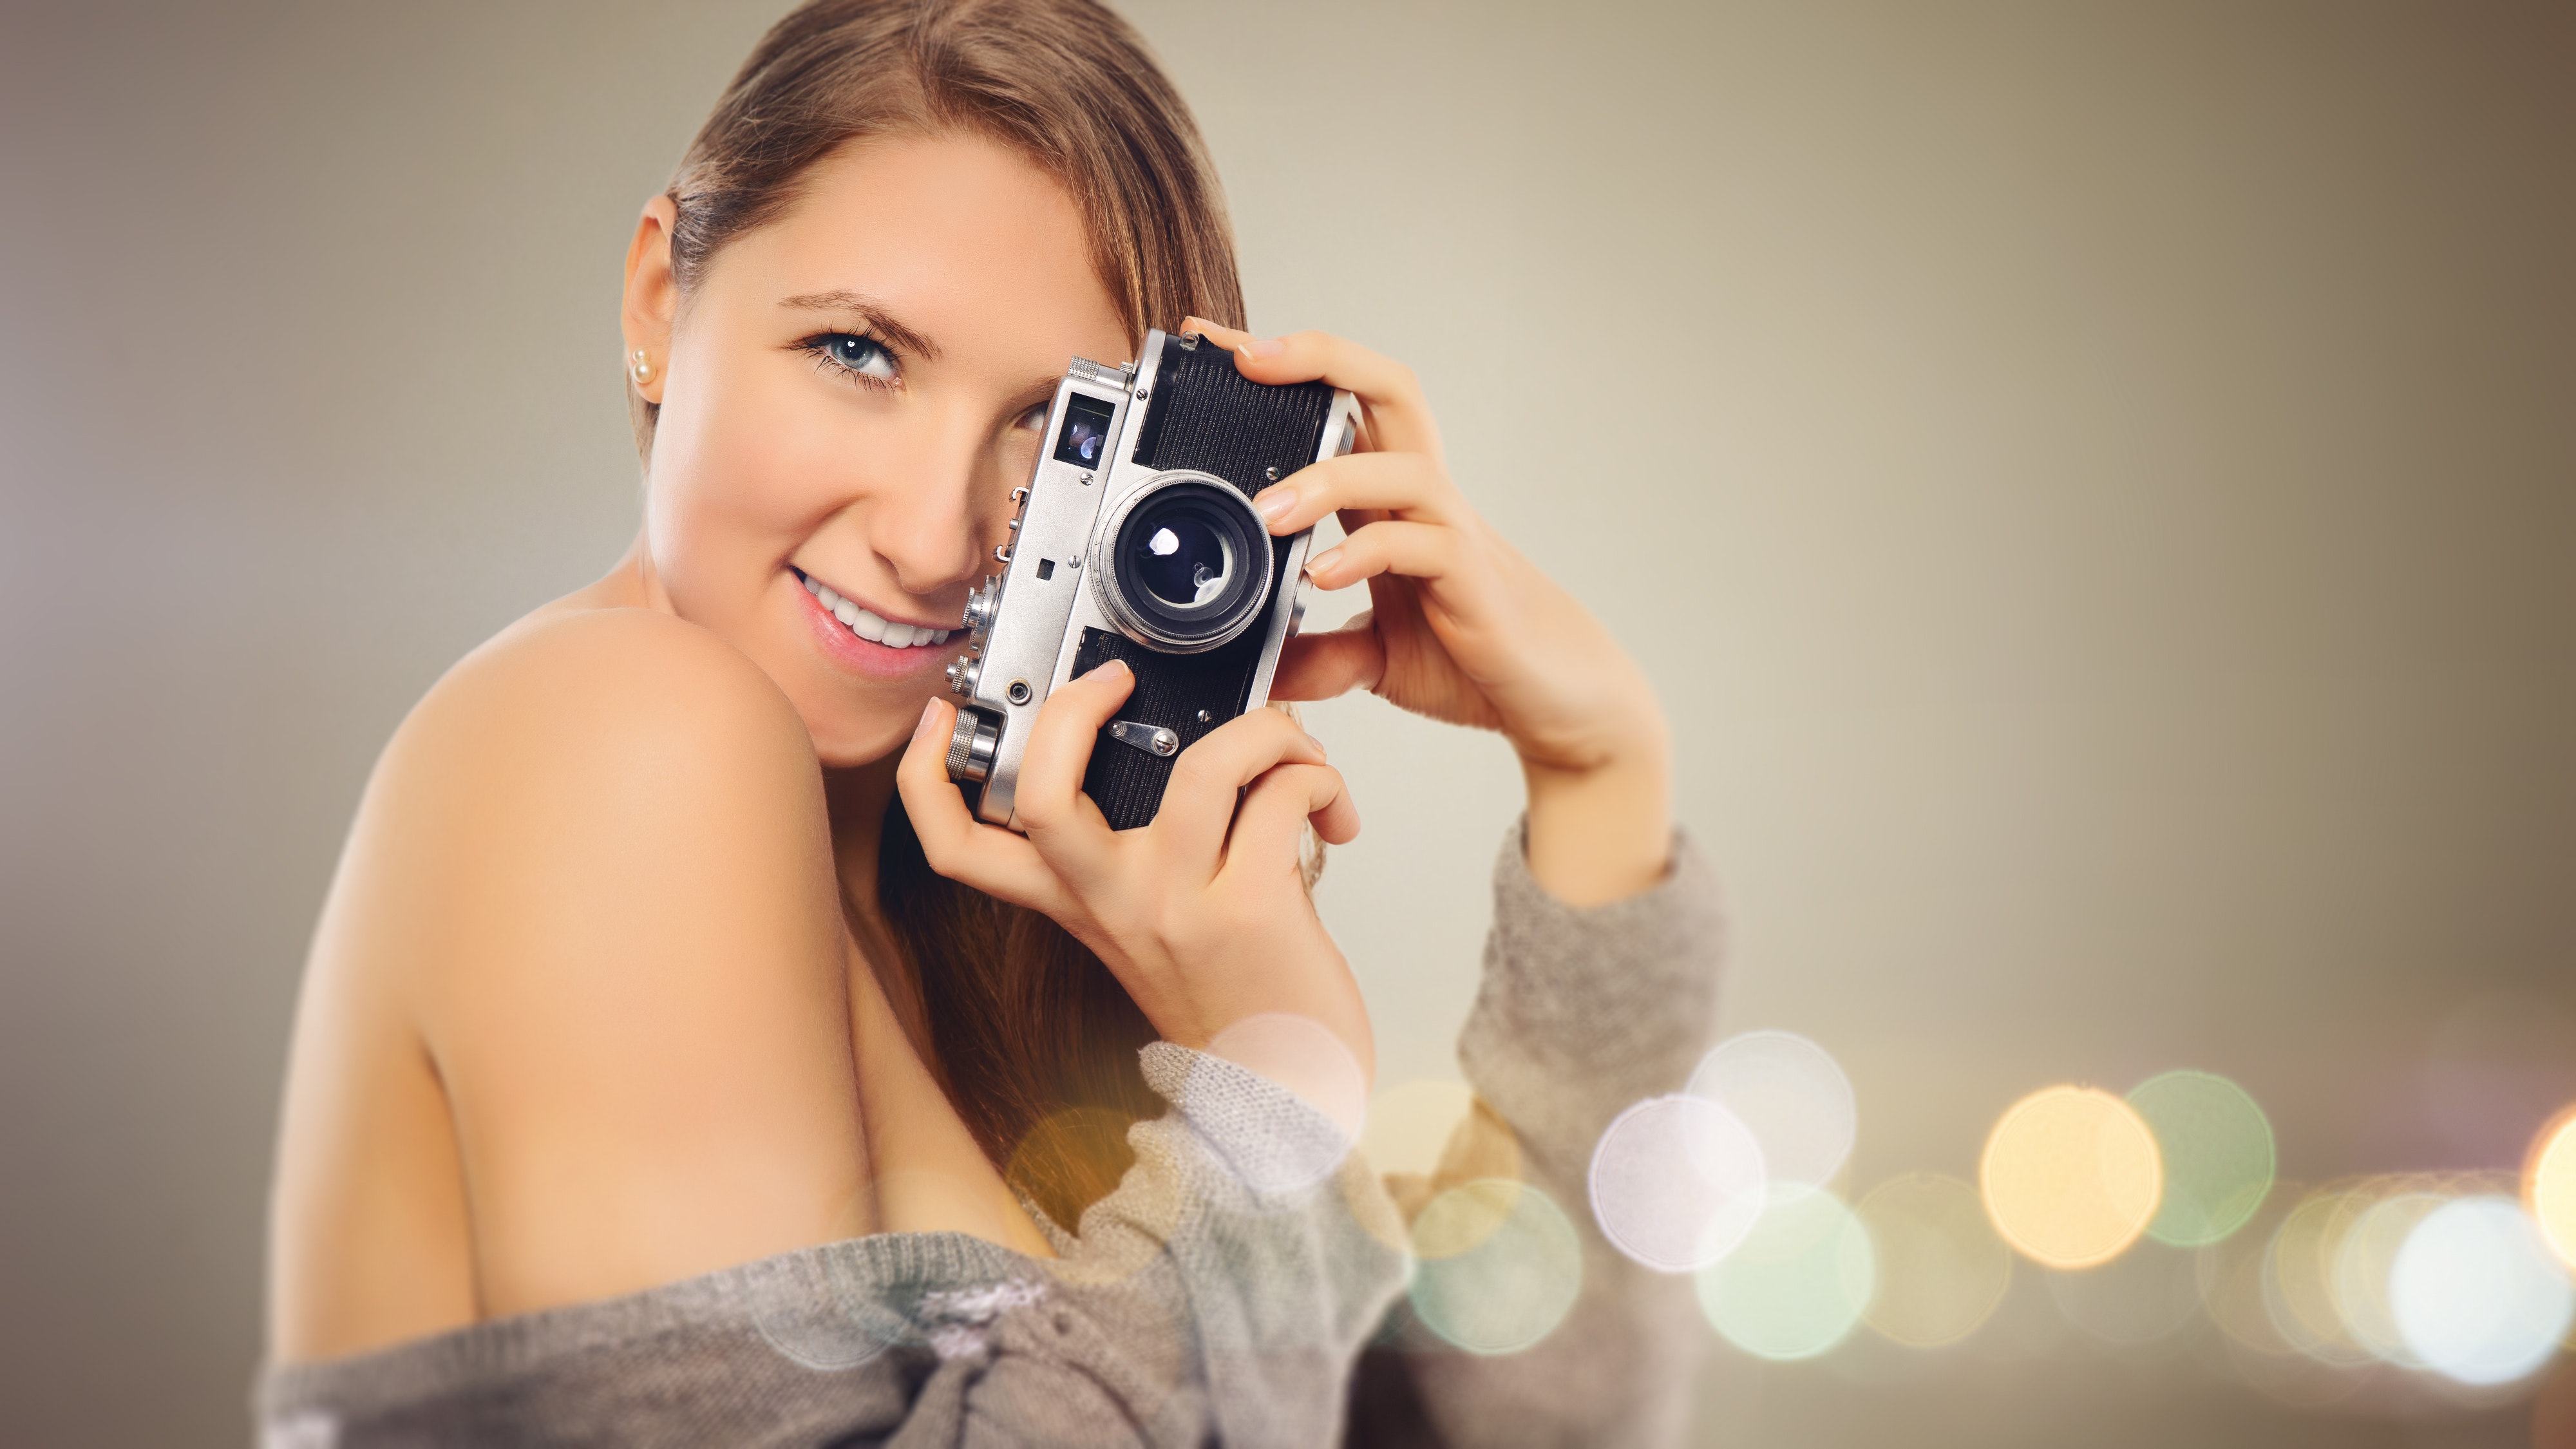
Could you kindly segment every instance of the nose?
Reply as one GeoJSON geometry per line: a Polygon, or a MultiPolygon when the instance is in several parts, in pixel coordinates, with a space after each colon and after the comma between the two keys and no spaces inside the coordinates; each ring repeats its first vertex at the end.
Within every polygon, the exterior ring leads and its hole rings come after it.
{"type": "Polygon", "coordinates": [[[993,570],[981,541],[985,532],[984,510],[997,462],[990,428],[960,407],[938,418],[923,433],[920,447],[870,508],[870,544],[903,591],[917,598],[930,598],[993,570]]]}

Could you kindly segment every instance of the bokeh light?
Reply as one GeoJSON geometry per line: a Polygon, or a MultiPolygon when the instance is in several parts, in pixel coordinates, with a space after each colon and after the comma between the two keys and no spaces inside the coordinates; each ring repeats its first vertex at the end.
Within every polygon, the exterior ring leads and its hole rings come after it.
{"type": "Polygon", "coordinates": [[[1687,1085],[1686,1093],[1720,1104],[1742,1121],[1758,1142],[1771,1182],[1823,1186],[1832,1181],[1851,1151],[1856,1136],[1856,1101],[1848,1078],[1831,1055],[1810,1039],[1786,1031],[1764,1030],[1742,1034],[1719,1044],[1704,1056],[1687,1085]]]}
{"type": "Polygon", "coordinates": [[[2327,1282],[2341,1326],[2361,1348],[2377,1358],[2403,1368],[2418,1369],[2426,1366],[2403,1341],[2388,1297],[2395,1257],[2416,1225],[2449,1200],[2438,1192],[2420,1189],[2416,1178],[2383,1179],[2352,1197],[2364,1204],[2334,1245],[2332,1267],[2327,1282]]]}
{"type": "Polygon", "coordinates": [[[1066,1184],[1096,1175],[1095,1180],[1116,1182],[1134,1159],[1126,1140],[1133,1121],[1127,1114],[1106,1107],[1074,1106],[1049,1113],[1031,1125],[1013,1149],[1004,1167],[1004,1181],[1042,1207],[1058,1226],[1071,1230],[1082,1211],[1079,1199],[1068,1198],[1066,1184]]]}
{"type": "Polygon", "coordinates": [[[1255,1157],[1221,1159],[1226,1167],[1256,1193],[1278,1195],[1310,1188],[1334,1173],[1356,1144],[1368,1105],[1367,1075],[1340,1036],[1315,1020],[1292,1013],[1257,1013],[1231,1023],[1210,1040],[1183,1088],[1185,1099],[1204,1101],[1211,1111],[1233,1096],[1232,1083],[1207,1062],[1221,1058],[1258,1074],[1289,1091],[1322,1115],[1316,1129],[1274,1142],[1266,1153],[1255,1157]]]}
{"type": "Polygon", "coordinates": [[[1740,1244],[1764,1208],[1765,1171],[1761,1149],[1750,1130],[1729,1110],[1703,1097],[1682,1094],[1639,1101],[1616,1118],[1598,1141],[1587,1177],[1595,1217],[1609,1243],[1634,1260],[1662,1272],[1688,1272],[1713,1263],[1740,1244]]]}
{"type": "Polygon", "coordinates": [[[2046,1266],[2069,1270],[2106,1262],[2133,1244],[2158,1212],[2163,1177],[2155,1139],[2145,1121],[2124,1100],[2096,1089],[2057,1085],[2032,1094],[2007,1109],[1989,1136],[1980,1164],[1980,1190],[1997,1232],[2013,1247],[2046,1266]]]}
{"type": "Polygon", "coordinates": [[[1796,1360],[1824,1353],[1842,1341],[1859,1322],[1876,1289],[1876,1261],[1869,1234],[1859,1218],[1830,1190],[1776,1182],[1767,1191],[1765,1207],[1748,1236],[1733,1252],[1696,1274],[1701,1307],[1714,1328],[1733,1345],[1767,1360],[1796,1360]]]}
{"type": "Polygon", "coordinates": [[[2205,1311],[2231,1342],[2257,1357],[2307,1359],[2275,1327],[2265,1299],[2264,1278],[2275,1233],[2288,1212],[2305,1196],[2302,1184],[2279,1180],[2244,1230],[2194,1251],[2196,1274],[2205,1311]]]}
{"type": "Polygon", "coordinates": [[[883,1302],[882,1286],[860,1281],[842,1256],[821,1251],[783,1255],[750,1263],[733,1275],[735,1288],[760,1337],[777,1353],[798,1365],[819,1372],[840,1372],[871,1360],[906,1334],[906,1322],[883,1302]]]}
{"type": "Polygon", "coordinates": [[[2210,1073],[2184,1070],[2164,1073],[2136,1087],[2126,1099],[2153,1133],[2162,1163],[2164,1196],[2146,1232],[2158,1241],[2178,1247],[2196,1247],[2221,1240],[2244,1225],[2269,1191],[2275,1170],[2275,1144],[2270,1124],[2254,1100],[2233,1082],[2210,1073]]]}
{"type": "Polygon", "coordinates": [[[2536,1137],[2524,1172],[2524,1202],[2544,1238],[2563,1263],[2576,1269],[2576,1106],[2560,1112],[2536,1137]]]}
{"type": "Polygon", "coordinates": [[[2171,1335],[2199,1313],[2201,1301],[2194,1260],[2190,1253],[2150,1241],[2140,1243],[2108,1262],[2087,1269],[2047,1273],[2051,1294],[2069,1321],[2094,1338],[2117,1346],[2132,1347],[2154,1343],[2171,1335]]]}
{"type": "Polygon", "coordinates": [[[1367,1112],[1367,1074],[1339,1034],[1311,1018],[1288,1012],[1261,1012],[1241,1018],[1221,1029],[1204,1048],[1204,1055],[1229,1059],[1286,1087],[1332,1122],[1347,1146],[1357,1138],[1367,1112]]]}
{"type": "Polygon", "coordinates": [[[2346,1329],[2336,1301],[2335,1276],[2339,1251],[2347,1233],[2374,1199],[2347,1182],[2315,1190],[2297,1203],[2274,1232],[2264,1257],[2261,1281],[2263,1304],[2281,1338],[2306,1356],[2333,1367],[2354,1367],[2374,1356],[2346,1329]]]}
{"type": "Polygon", "coordinates": [[[2404,1342],[2427,1366],[2463,1384],[2484,1385],[2512,1382],[2533,1373],[2555,1354],[2576,1315],[2576,1286],[2519,1203],[2502,1195],[2479,1195],[2447,1203],[2416,1223],[2396,1256],[2389,1283],[2389,1303],[2404,1342]]]}
{"type": "Polygon", "coordinates": [[[1359,1148],[1374,1170],[1382,1174],[1411,1174],[1426,1179],[1434,1176],[1452,1136],[1473,1110],[1474,1094],[1464,1081],[1416,1080],[1382,1090],[1367,1111],[1359,1148]]]}
{"type": "MultiPolygon", "coordinates": [[[[1370,1105],[1360,1139],[1360,1153],[1398,1211],[1390,1222],[1354,1203],[1364,1223],[1389,1246],[1409,1251],[1415,1248],[1409,1223],[1445,1188],[1480,1180],[1521,1180],[1524,1162],[1516,1133],[1462,1081],[1433,1079],[1413,1081],[1386,1089],[1370,1105]]],[[[1453,1241],[1448,1252],[1465,1251],[1473,1242],[1453,1241]]],[[[1499,1223],[1501,1213],[1487,1215],[1490,1223],[1499,1223]]]]}
{"type": "Polygon", "coordinates": [[[2012,1254],[1993,1228],[1974,1189],[1960,1179],[1932,1173],[1912,1173],[1879,1184],[1854,1209],[1870,1236],[1875,1257],[1876,1291],[1864,1310],[1865,1322],[1884,1337],[1909,1347],[1932,1348],[1964,1340],[1991,1317],[2012,1283],[2012,1254]]]}
{"type": "Polygon", "coordinates": [[[1515,1181],[1488,1179],[1462,1184],[1435,1197],[1414,1222],[1417,1262],[1409,1293],[1415,1316],[1446,1341],[1469,1352],[1492,1355],[1516,1352],[1543,1340],[1562,1321],[1581,1289],[1581,1241],[1563,1211],[1540,1190],[1515,1181]]]}

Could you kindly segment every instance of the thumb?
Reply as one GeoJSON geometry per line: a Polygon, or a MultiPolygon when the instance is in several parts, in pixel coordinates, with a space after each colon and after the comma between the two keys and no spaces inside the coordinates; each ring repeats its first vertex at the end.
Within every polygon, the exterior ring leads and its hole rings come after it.
{"type": "Polygon", "coordinates": [[[1270,694],[1274,700],[1309,701],[1332,698],[1356,689],[1374,689],[1385,670],[1385,647],[1374,625],[1373,611],[1361,611],[1340,628],[1326,633],[1294,636],[1285,642],[1270,694]]]}

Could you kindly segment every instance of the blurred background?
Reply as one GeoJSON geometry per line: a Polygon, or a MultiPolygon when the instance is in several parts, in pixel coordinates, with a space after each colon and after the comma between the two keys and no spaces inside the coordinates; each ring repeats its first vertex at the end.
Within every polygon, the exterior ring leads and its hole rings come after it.
{"type": "MultiPolygon", "coordinates": [[[[2576,1077],[2576,12],[2544,4],[1313,3],[1123,3],[1196,106],[1230,190],[1255,328],[1344,331],[1415,365],[1440,410],[1456,474],[1501,530],[1590,602],[1654,671],[1678,727],[1682,816],[1728,880],[1735,929],[1729,1031],[1708,1090],[1812,1167],[1812,1191],[1699,1278],[1710,1327],[1700,1442],[1725,1445],[2576,1444],[2565,1300],[2576,1226],[2521,1174],[2576,1077]]],[[[778,3],[4,3],[0,7],[0,1243],[0,1395],[12,1444],[241,1443],[258,1340],[262,1207],[289,1012],[307,936],[372,756],[439,671],[510,618],[601,573],[639,518],[614,306],[631,223],[778,3]]],[[[1505,747],[1355,699],[1313,710],[1369,821],[1319,889],[1376,1012],[1384,1088],[1436,1100],[1476,978],[1492,856],[1520,793],[1505,747]]]]}

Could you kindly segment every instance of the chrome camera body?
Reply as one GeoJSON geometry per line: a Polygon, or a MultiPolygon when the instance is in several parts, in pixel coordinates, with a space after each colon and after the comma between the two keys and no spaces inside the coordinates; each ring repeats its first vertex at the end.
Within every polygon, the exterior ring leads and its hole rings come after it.
{"type": "Polygon", "coordinates": [[[1157,330],[1148,333],[1141,361],[1121,368],[1076,358],[1056,390],[1033,476],[1017,491],[1011,541],[995,551],[1005,570],[970,594],[963,620],[974,649],[948,666],[949,687],[963,700],[945,759],[950,777],[967,790],[979,819],[1015,828],[1019,766],[1036,713],[1056,686],[1115,658],[1136,675],[1135,689],[1097,740],[1082,784],[1114,829],[1147,825],[1157,812],[1177,754],[1219,725],[1267,702],[1281,648],[1300,623],[1309,589],[1303,574],[1312,530],[1274,540],[1250,499],[1306,465],[1352,450],[1360,417],[1354,397],[1320,382],[1271,387],[1241,377],[1229,351],[1157,330]]]}

